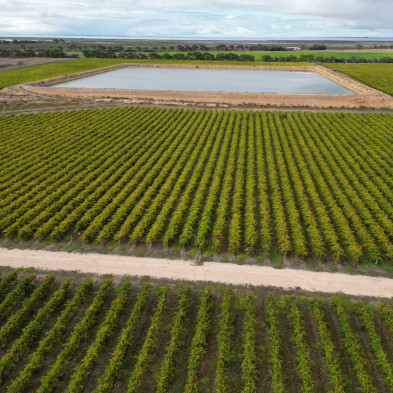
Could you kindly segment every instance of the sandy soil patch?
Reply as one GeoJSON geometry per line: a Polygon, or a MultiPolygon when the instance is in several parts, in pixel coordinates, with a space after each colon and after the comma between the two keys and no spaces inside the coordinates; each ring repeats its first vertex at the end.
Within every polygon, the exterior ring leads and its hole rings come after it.
{"type": "Polygon", "coordinates": [[[227,284],[280,287],[286,289],[298,289],[328,293],[340,293],[357,296],[367,296],[389,298],[393,297],[393,280],[388,278],[364,276],[290,269],[277,269],[265,266],[241,265],[229,263],[209,262],[199,263],[195,261],[174,260],[97,254],[85,254],[36,250],[25,250],[0,248],[0,262],[1,266],[22,267],[28,267],[32,266],[40,269],[78,271],[85,273],[143,276],[147,275],[153,278],[193,281],[206,281],[227,284]]]}
{"type": "MultiPolygon", "coordinates": [[[[278,111],[293,111],[294,107],[263,105],[258,106],[250,104],[245,104],[241,103],[237,105],[224,103],[212,102],[184,101],[169,101],[147,98],[139,98],[95,97],[80,97],[49,95],[35,93],[14,86],[0,90],[0,115],[12,114],[33,113],[99,108],[118,106],[146,106],[168,108],[181,107],[195,109],[213,109],[218,110],[231,109],[236,110],[243,109],[278,111]]],[[[382,113],[391,113],[393,109],[377,109],[361,107],[359,108],[326,108],[296,107],[297,111],[318,112],[346,112],[371,113],[375,112],[382,113]]]]}
{"type": "Polygon", "coordinates": [[[29,86],[25,88],[35,93],[77,98],[86,97],[93,97],[97,98],[104,97],[119,97],[129,99],[136,103],[143,101],[155,101],[175,105],[181,105],[194,102],[212,104],[213,108],[217,104],[224,104],[228,106],[236,105],[241,105],[254,107],[267,106],[287,107],[334,108],[363,108],[386,109],[393,109],[393,97],[388,96],[370,95],[358,95],[298,94],[254,93],[209,92],[162,91],[110,89],[66,88],[60,88],[29,86]]]}

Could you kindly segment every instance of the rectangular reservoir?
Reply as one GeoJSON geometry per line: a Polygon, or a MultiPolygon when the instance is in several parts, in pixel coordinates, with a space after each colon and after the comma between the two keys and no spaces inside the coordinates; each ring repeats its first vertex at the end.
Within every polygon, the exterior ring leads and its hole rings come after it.
{"type": "Polygon", "coordinates": [[[204,92],[231,92],[256,93],[315,94],[355,94],[349,90],[316,72],[283,71],[279,70],[208,69],[200,68],[193,69],[185,68],[175,68],[127,67],[73,80],[55,85],[52,87],[81,88],[118,89],[141,90],[187,91],[204,92]]]}

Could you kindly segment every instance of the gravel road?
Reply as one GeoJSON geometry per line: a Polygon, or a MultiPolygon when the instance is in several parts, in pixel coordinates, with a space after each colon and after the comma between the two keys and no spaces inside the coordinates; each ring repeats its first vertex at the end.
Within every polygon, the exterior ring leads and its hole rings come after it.
{"type": "Polygon", "coordinates": [[[357,296],[369,296],[385,298],[393,298],[393,279],[378,277],[337,273],[317,272],[292,269],[277,269],[265,266],[249,265],[239,265],[230,263],[206,262],[200,264],[195,261],[174,260],[97,254],[91,253],[86,254],[35,250],[25,250],[0,248],[0,266],[23,267],[33,267],[41,269],[77,271],[87,273],[140,276],[149,276],[153,278],[169,279],[191,281],[207,281],[225,284],[263,286],[280,287],[286,289],[292,289],[299,288],[306,291],[315,291],[327,293],[339,293],[357,296]]]}

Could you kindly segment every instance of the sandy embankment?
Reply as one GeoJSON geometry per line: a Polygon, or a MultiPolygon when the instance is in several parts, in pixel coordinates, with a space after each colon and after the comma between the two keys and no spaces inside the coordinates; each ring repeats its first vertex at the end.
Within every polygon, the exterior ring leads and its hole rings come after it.
{"type": "Polygon", "coordinates": [[[271,267],[251,265],[239,265],[230,263],[208,262],[201,264],[192,261],[161,259],[95,254],[85,254],[36,250],[25,250],[0,248],[0,265],[14,267],[28,267],[32,266],[40,269],[78,271],[85,273],[108,274],[138,276],[149,276],[153,278],[193,281],[208,281],[225,284],[263,286],[280,287],[286,289],[292,289],[299,288],[306,291],[314,291],[328,293],[340,293],[357,296],[370,296],[388,298],[393,297],[393,280],[388,278],[353,275],[338,273],[316,272],[291,269],[275,269],[271,267]]]}

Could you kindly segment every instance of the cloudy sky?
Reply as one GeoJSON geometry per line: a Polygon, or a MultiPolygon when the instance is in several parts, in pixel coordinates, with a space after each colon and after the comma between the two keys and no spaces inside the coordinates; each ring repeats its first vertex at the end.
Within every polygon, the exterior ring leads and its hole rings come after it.
{"type": "Polygon", "coordinates": [[[74,35],[83,36],[88,35],[142,37],[160,37],[243,38],[253,39],[262,38],[331,37],[393,37],[393,0],[195,0],[191,1],[169,0],[23,0],[0,0],[0,36],[27,36],[42,35],[63,36],[74,35]]]}

